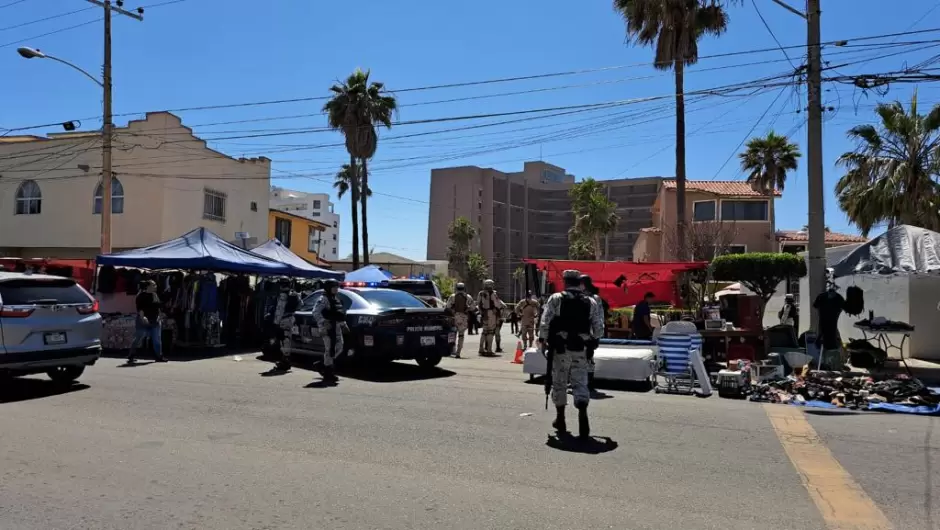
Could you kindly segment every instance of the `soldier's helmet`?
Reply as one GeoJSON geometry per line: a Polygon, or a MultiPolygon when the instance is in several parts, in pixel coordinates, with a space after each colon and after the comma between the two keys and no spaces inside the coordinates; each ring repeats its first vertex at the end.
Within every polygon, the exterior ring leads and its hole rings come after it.
{"type": "Polygon", "coordinates": [[[337,280],[333,279],[326,279],[322,285],[324,290],[328,291],[328,292],[335,288],[339,289],[340,284],[337,280]]]}
{"type": "Polygon", "coordinates": [[[484,288],[489,289],[493,289],[495,286],[495,282],[490,279],[486,279],[483,284],[484,288]]]}
{"type": "Polygon", "coordinates": [[[571,287],[576,286],[580,286],[581,282],[581,275],[579,271],[575,270],[565,270],[562,275],[563,280],[566,286],[571,287]]]}
{"type": "Polygon", "coordinates": [[[455,289],[458,291],[464,291],[465,289],[465,284],[461,282],[459,282],[455,285],[455,289]]]}

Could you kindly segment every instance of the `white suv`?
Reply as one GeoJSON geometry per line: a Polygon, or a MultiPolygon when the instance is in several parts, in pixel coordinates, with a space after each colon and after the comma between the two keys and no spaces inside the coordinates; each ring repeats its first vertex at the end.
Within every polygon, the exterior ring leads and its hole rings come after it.
{"type": "Polygon", "coordinates": [[[86,366],[94,365],[100,355],[102,320],[98,312],[98,302],[84,289],[73,280],[68,278],[37,274],[0,272],[0,375],[19,376],[45,372],[54,381],[66,383],[78,380],[86,366]]]}

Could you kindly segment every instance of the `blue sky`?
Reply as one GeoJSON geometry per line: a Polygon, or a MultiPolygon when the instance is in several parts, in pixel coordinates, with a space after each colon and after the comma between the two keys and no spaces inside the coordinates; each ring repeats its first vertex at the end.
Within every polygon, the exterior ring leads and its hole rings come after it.
{"type": "MultiPolygon", "coordinates": [[[[611,178],[674,174],[674,111],[669,96],[674,91],[672,75],[650,68],[651,50],[625,45],[623,25],[608,1],[532,0],[483,0],[467,4],[426,0],[362,0],[351,13],[349,3],[302,0],[276,0],[267,4],[245,0],[184,0],[148,9],[143,23],[116,17],[114,27],[114,112],[120,125],[146,111],[325,96],[330,85],[357,67],[367,68],[399,96],[401,122],[652,98],[612,107],[473,129],[395,139],[399,136],[542,116],[537,114],[437,123],[400,125],[382,135],[370,182],[376,195],[370,204],[370,240],[381,250],[421,259],[425,254],[430,168],[474,164],[516,172],[525,160],[545,159],[580,177],[611,178]],[[409,91],[405,89],[491,79],[585,70],[579,74],[458,88],[409,91]]],[[[81,0],[25,0],[0,10],[0,127],[11,128],[99,115],[101,90],[78,74],[52,62],[24,61],[15,52],[17,46],[35,46],[97,72],[101,61],[100,12],[91,9],[32,24],[37,20],[92,6],[81,0]]],[[[181,112],[184,122],[229,155],[264,155],[275,160],[275,184],[308,191],[330,191],[330,175],[348,159],[337,132],[292,133],[326,126],[319,99],[291,103],[181,112]]],[[[763,134],[771,127],[805,145],[805,91],[768,86],[759,92],[706,97],[687,103],[687,174],[698,181],[743,179],[734,155],[748,135],[763,134]]],[[[792,68],[780,50],[707,58],[717,55],[776,47],[749,0],[730,10],[729,32],[700,42],[701,61],[686,76],[687,93],[784,74],[792,68]]],[[[938,0],[905,0],[889,10],[877,0],[829,0],[824,2],[823,41],[827,41],[939,27],[938,0]]],[[[841,173],[833,161],[849,147],[844,132],[853,125],[871,120],[873,105],[882,100],[909,99],[913,84],[892,84],[887,95],[867,94],[847,84],[826,85],[823,100],[830,107],[823,130],[828,224],[833,230],[855,232],[837,207],[831,190],[841,173]]],[[[940,42],[893,47],[826,47],[824,58],[843,76],[896,70],[939,54],[940,42]]],[[[778,228],[798,228],[806,224],[806,176],[802,167],[791,178],[778,204],[778,228]]],[[[755,1],[783,47],[805,44],[805,22],[767,0],[755,1]]],[[[344,217],[340,254],[351,250],[347,198],[335,206],[344,217]]],[[[885,44],[937,40],[936,32],[863,42],[885,44]]],[[[940,102],[935,82],[919,86],[921,104],[940,102]]],[[[787,49],[797,65],[805,51],[787,49]]],[[[87,119],[82,129],[99,128],[100,121],[87,119]]],[[[143,0],[153,6],[166,0],[143,0]]]]}

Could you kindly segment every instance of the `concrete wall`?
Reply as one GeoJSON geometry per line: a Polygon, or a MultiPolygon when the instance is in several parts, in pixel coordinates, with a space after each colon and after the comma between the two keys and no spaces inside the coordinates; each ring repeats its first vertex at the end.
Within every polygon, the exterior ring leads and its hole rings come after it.
{"type": "MultiPolygon", "coordinates": [[[[113,170],[124,191],[124,212],[112,215],[112,248],[117,249],[143,247],[173,238],[200,226],[206,227],[227,240],[234,240],[235,232],[242,231],[263,238],[267,232],[267,205],[270,182],[270,161],[266,159],[234,159],[207,148],[175,115],[162,112],[148,114],[146,120],[131,121],[127,127],[116,129],[113,156],[113,170]],[[225,221],[204,218],[204,192],[206,188],[225,193],[225,221]]],[[[94,249],[100,245],[100,215],[93,214],[94,192],[100,180],[101,166],[100,143],[97,135],[66,135],[26,142],[0,141],[0,249],[9,254],[35,255],[40,248],[57,255],[83,254],[83,249],[94,249]],[[15,215],[15,196],[18,187],[27,179],[35,180],[42,192],[42,213],[34,215],[15,215]]]]}
{"type": "Polygon", "coordinates": [[[340,214],[335,211],[335,205],[330,200],[330,195],[323,193],[311,193],[287,189],[280,187],[272,187],[270,193],[269,208],[281,210],[322,223],[327,226],[320,235],[321,242],[319,257],[327,261],[335,261],[339,259],[340,214]]]}

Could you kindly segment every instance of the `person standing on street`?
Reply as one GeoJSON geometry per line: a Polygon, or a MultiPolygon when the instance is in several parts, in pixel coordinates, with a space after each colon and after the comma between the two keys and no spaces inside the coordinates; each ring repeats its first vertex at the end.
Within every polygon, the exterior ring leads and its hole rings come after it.
{"type": "MultiPolygon", "coordinates": [[[[599,295],[599,291],[594,285],[591,277],[585,274],[581,276],[582,287],[586,295],[591,297],[594,301],[597,307],[601,312],[601,316],[605,325],[604,334],[596,338],[602,338],[606,333],[607,305],[599,295]]],[[[588,384],[589,390],[594,391],[595,387],[594,385],[595,365],[594,358],[595,348],[590,348],[586,351],[589,368],[588,375],[588,384]]]]}
{"type": "Polygon", "coordinates": [[[515,313],[519,315],[521,320],[521,330],[523,345],[526,349],[535,344],[535,329],[540,312],[540,305],[537,299],[533,295],[532,291],[527,291],[526,298],[518,303],[515,309],[515,313]]]}
{"type": "Polygon", "coordinates": [[[273,325],[274,338],[277,342],[280,356],[278,361],[272,370],[272,373],[283,373],[291,370],[291,340],[295,321],[294,314],[301,304],[301,299],[299,294],[290,290],[290,283],[283,283],[271,316],[273,325]]]}
{"type": "Polygon", "coordinates": [[[583,439],[590,438],[590,428],[587,413],[590,397],[586,351],[590,348],[596,348],[597,340],[603,335],[604,327],[602,312],[593,299],[585,295],[581,286],[581,274],[575,270],[568,270],[563,273],[565,291],[550,296],[545,305],[539,328],[539,342],[544,345],[547,341],[552,357],[552,400],[556,407],[556,418],[552,425],[559,434],[567,432],[565,413],[567,402],[567,387],[571,384],[574,404],[579,413],[579,436],[583,439]]]}
{"type": "Polygon", "coordinates": [[[166,362],[162,352],[162,331],[159,319],[161,303],[156,293],[157,285],[153,280],[146,280],[140,284],[140,291],[136,297],[135,302],[137,312],[135,323],[135,336],[127,360],[127,364],[135,364],[137,350],[145,340],[149,337],[151,341],[156,358],[156,362],[166,362]]]}
{"type": "Polygon", "coordinates": [[[483,328],[480,343],[479,355],[486,356],[490,356],[494,355],[493,349],[493,344],[499,320],[499,314],[502,303],[495,292],[495,281],[488,279],[484,281],[484,289],[479,292],[476,303],[477,308],[482,318],[482,326],[483,328]]]}
{"type": "Polygon", "coordinates": [[[454,294],[449,297],[446,303],[446,309],[451,311],[454,315],[458,335],[455,356],[457,358],[461,358],[461,354],[465,338],[465,334],[469,325],[469,320],[475,305],[473,298],[466,292],[464,283],[457,283],[454,294]]]}
{"type": "Polygon", "coordinates": [[[655,295],[651,292],[646,292],[643,300],[635,306],[631,322],[631,326],[633,334],[633,338],[639,340],[651,340],[653,333],[653,327],[651,321],[652,314],[650,305],[654,299],[655,295]]]}
{"type": "Polygon", "coordinates": [[[494,289],[493,294],[498,302],[497,306],[497,323],[494,336],[496,348],[495,349],[495,353],[502,353],[503,351],[501,347],[501,332],[506,316],[507,305],[499,299],[498,294],[494,289]]]}
{"type": "Polygon", "coordinates": [[[344,351],[343,334],[348,328],[346,322],[346,313],[338,297],[339,283],[335,280],[329,279],[324,282],[324,294],[314,303],[312,314],[324,343],[324,349],[322,365],[320,372],[323,382],[327,384],[336,384],[339,380],[335,373],[334,364],[334,359],[344,351]]]}

